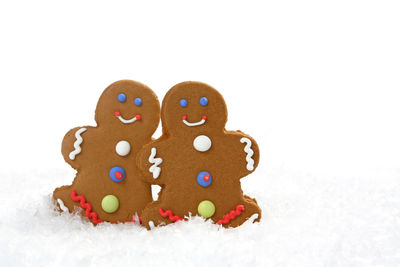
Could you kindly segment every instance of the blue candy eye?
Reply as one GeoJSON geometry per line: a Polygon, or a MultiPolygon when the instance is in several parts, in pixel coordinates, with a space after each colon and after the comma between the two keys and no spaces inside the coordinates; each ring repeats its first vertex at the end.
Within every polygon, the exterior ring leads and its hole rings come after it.
{"type": "Polygon", "coordinates": [[[142,104],[142,99],[138,97],[136,98],[135,98],[134,102],[136,106],[141,106],[142,104]]]}
{"type": "Polygon", "coordinates": [[[189,104],[188,103],[186,99],[181,99],[180,102],[180,106],[185,107],[189,104]]]}
{"type": "Polygon", "coordinates": [[[126,95],[122,93],[120,93],[117,98],[119,102],[123,103],[124,102],[126,101],[126,95]]]}
{"type": "Polygon", "coordinates": [[[202,106],[204,106],[208,105],[208,99],[205,97],[200,98],[200,101],[199,101],[202,106]]]}

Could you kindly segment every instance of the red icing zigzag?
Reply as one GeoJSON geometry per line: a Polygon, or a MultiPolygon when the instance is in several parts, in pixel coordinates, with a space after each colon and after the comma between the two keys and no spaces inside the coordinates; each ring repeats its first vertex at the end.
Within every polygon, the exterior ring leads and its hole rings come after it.
{"type": "Polygon", "coordinates": [[[80,201],[80,205],[84,210],[85,208],[85,216],[93,221],[94,224],[97,224],[102,222],[102,220],[98,219],[98,216],[96,212],[92,212],[92,207],[90,203],[86,202],[85,198],[81,195],[77,195],[75,190],[72,190],[71,195],[71,199],[74,201],[80,201]]]}
{"type": "Polygon", "coordinates": [[[159,212],[161,216],[165,218],[168,217],[169,217],[169,221],[170,220],[173,222],[179,221],[184,219],[182,218],[181,217],[177,215],[173,215],[173,214],[172,210],[167,210],[164,212],[165,211],[161,208],[159,208],[159,212]]]}
{"type": "Polygon", "coordinates": [[[245,209],[246,208],[242,205],[237,205],[235,210],[231,210],[228,214],[225,215],[223,219],[219,220],[217,223],[218,225],[230,223],[229,222],[241,214],[245,209]]]}

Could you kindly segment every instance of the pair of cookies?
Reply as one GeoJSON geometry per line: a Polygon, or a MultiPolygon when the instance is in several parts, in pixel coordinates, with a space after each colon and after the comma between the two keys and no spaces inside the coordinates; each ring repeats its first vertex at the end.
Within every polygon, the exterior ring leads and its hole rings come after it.
{"type": "Polygon", "coordinates": [[[225,227],[237,227],[250,218],[260,221],[261,211],[257,204],[256,200],[244,195],[241,189],[240,178],[245,177],[256,169],[259,159],[259,150],[255,140],[239,131],[226,131],[227,109],[221,94],[213,88],[201,82],[183,82],[172,87],[165,96],[161,108],[162,135],[158,140],[151,139],[160,121],[160,105],[157,97],[151,89],[145,85],[134,81],[123,80],[114,83],[105,89],[98,102],[95,115],[97,127],[87,126],[74,128],[66,134],[62,143],[62,154],[66,162],[76,169],[77,173],[72,185],[55,189],[53,196],[61,210],[73,212],[77,206],[82,209],[82,215],[88,217],[95,225],[104,221],[114,223],[141,220],[142,224],[149,229],[153,227],[182,220],[189,215],[199,215],[225,227]],[[152,201],[151,184],[161,185],[161,190],[157,201],[152,201]]]}

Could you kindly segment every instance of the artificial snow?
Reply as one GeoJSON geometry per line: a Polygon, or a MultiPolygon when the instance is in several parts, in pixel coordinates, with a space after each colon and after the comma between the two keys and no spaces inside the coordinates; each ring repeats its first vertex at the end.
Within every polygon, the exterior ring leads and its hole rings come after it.
{"type": "Polygon", "coordinates": [[[348,176],[319,176],[280,169],[258,171],[242,180],[245,193],[257,199],[263,211],[262,223],[248,223],[236,229],[223,229],[199,217],[192,218],[187,222],[180,222],[148,231],[134,223],[115,225],[104,223],[95,227],[85,219],[75,215],[57,212],[50,194],[55,187],[72,180],[74,172],[58,169],[42,172],[1,173],[3,182],[0,192],[3,199],[0,208],[0,258],[2,266],[157,266],[161,265],[188,266],[374,266],[399,266],[400,259],[400,172],[379,171],[364,177],[348,176]]]}

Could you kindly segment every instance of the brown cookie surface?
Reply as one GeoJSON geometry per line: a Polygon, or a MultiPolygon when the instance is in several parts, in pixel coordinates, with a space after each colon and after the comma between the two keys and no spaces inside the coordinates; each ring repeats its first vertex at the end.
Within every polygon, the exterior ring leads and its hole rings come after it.
{"type": "Polygon", "coordinates": [[[105,89],[98,102],[95,114],[96,127],[88,126],[74,128],[66,134],[62,143],[62,154],[66,162],[76,169],[77,173],[72,185],[55,189],[53,196],[63,210],[67,208],[71,213],[76,207],[83,208],[82,214],[90,219],[95,224],[101,221],[116,222],[131,221],[134,215],[140,215],[145,206],[152,201],[151,186],[140,177],[141,173],[134,163],[138,152],[143,146],[151,141],[151,137],[158,125],[160,117],[160,105],[157,97],[152,90],[145,85],[131,80],[122,80],[114,83],[105,89]]]}
{"type": "Polygon", "coordinates": [[[240,182],[240,178],[244,177],[255,170],[259,161],[259,151],[256,141],[249,136],[238,131],[225,131],[225,125],[227,118],[227,108],[222,96],[217,90],[203,83],[197,82],[183,82],[170,89],[163,101],[161,113],[163,135],[157,140],[146,145],[139,153],[137,160],[137,164],[143,173],[143,177],[151,183],[161,185],[161,190],[158,201],[153,202],[146,207],[142,215],[143,224],[149,229],[154,225],[167,224],[181,219],[190,214],[195,215],[200,215],[226,227],[234,227],[240,225],[253,215],[258,214],[258,221],[261,217],[261,211],[254,199],[243,195],[240,182]]]}

